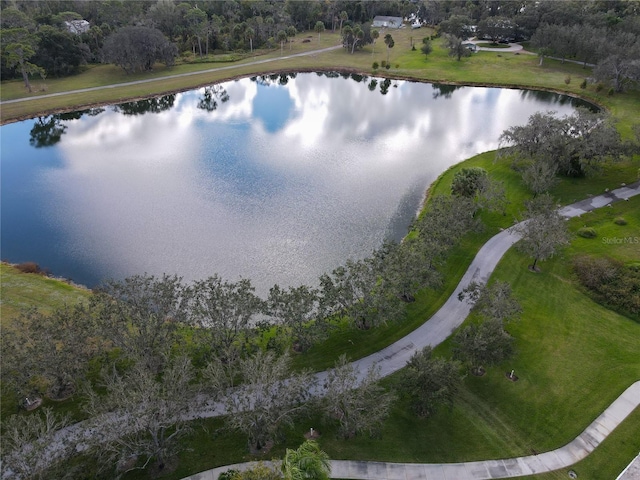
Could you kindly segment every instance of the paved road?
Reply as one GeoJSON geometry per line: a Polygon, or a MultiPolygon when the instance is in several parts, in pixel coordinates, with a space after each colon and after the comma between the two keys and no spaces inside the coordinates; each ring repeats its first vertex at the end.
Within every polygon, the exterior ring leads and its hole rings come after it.
{"type": "MultiPolygon", "coordinates": [[[[574,441],[563,447],[543,454],[511,459],[451,464],[401,464],[378,462],[344,461],[332,461],[333,478],[372,480],[410,479],[433,480],[475,480],[514,477],[552,471],[572,465],[585,457],[640,404],[640,380],[630,387],[574,441]]],[[[493,237],[481,248],[453,293],[436,314],[416,330],[384,349],[354,362],[362,379],[372,365],[380,368],[382,376],[387,376],[404,367],[413,354],[427,345],[435,346],[443,342],[467,318],[472,304],[458,300],[458,293],[472,281],[485,283],[502,257],[512,245],[520,239],[519,235],[509,230],[504,230],[493,237]]],[[[640,194],[640,181],[561,208],[558,213],[567,218],[573,218],[593,210],[640,194]]],[[[230,468],[248,468],[251,463],[218,468],[189,477],[184,480],[216,480],[218,474],[230,468]]],[[[208,412],[201,412],[206,416],[220,415],[222,410],[212,409],[208,412]]],[[[317,376],[320,386],[327,372],[320,372],[317,376]]]]}
{"type": "Polygon", "coordinates": [[[184,73],[165,76],[156,78],[140,80],[109,85],[73,90],[63,92],[39,95],[0,102],[1,105],[23,102],[72,94],[89,92],[94,91],[142,84],[169,79],[184,77],[234,69],[241,67],[261,64],[298,57],[314,55],[342,48],[342,44],[331,47],[278,57],[258,60],[245,63],[236,63],[232,65],[184,73]]]}

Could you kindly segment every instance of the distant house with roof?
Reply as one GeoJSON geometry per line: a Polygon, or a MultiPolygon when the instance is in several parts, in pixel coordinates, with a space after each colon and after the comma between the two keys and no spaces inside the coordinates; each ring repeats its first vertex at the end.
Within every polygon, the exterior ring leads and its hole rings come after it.
{"type": "Polygon", "coordinates": [[[85,33],[90,30],[90,25],[88,21],[83,19],[81,20],[72,20],[64,22],[66,27],[69,32],[78,35],[85,33]]]}
{"type": "Polygon", "coordinates": [[[372,27],[385,28],[393,28],[398,29],[403,27],[403,21],[402,17],[384,16],[374,16],[372,27]]]}

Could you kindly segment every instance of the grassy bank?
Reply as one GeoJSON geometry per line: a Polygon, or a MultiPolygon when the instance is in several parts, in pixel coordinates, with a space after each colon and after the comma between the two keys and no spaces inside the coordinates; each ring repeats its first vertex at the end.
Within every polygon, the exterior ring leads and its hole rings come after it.
{"type": "Polygon", "coordinates": [[[390,70],[372,71],[372,62],[387,60],[386,46],[381,41],[350,54],[341,48],[333,51],[288,59],[281,58],[288,55],[307,52],[340,44],[339,34],[333,33],[322,34],[319,43],[316,36],[306,32],[297,35],[291,49],[256,52],[255,56],[232,62],[225,62],[226,57],[210,57],[211,62],[183,63],[169,69],[160,65],[148,74],[126,75],[120,68],[110,65],[93,65],[81,74],[61,79],[47,79],[42,86],[35,80],[36,92],[27,95],[20,81],[2,82],[1,101],[32,97],[30,101],[3,105],[0,118],[3,123],[18,118],[26,118],[49,111],[65,110],[90,105],[121,102],[130,99],[188,89],[236,77],[275,71],[339,69],[377,75],[426,81],[459,83],[470,85],[496,85],[533,88],[565,92],[606,106],[623,122],[622,131],[626,134],[630,133],[630,123],[640,106],[640,92],[634,92],[621,95],[608,96],[606,90],[596,91],[595,84],[583,89],[579,88],[582,80],[591,75],[591,70],[575,64],[547,60],[540,66],[536,55],[517,52],[479,52],[458,62],[448,56],[439,39],[434,42],[434,52],[426,57],[418,50],[423,38],[431,33],[429,29],[412,30],[392,31],[396,46],[389,51],[390,70]],[[37,98],[42,95],[109,85],[107,89],[48,98],[37,98]],[[154,82],[110,88],[117,84],[149,79],[154,82]],[[256,60],[270,62],[251,65],[256,60]],[[174,77],[181,74],[190,74],[183,77],[174,77]],[[412,44],[417,45],[416,50],[411,49],[412,44]]]}
{"type": "MultiPolygon", "coordinates": [[[[640,324],[597,305],[578,286],[570,268],[570,258],[577,253],[604,254],[626,261],[638,260],[637,249],[578,238],[559,256],[542,264],[542,274],[533,274],[526,269],[529,260],[513,250],[506,254],[492,278],[509,281],[524,309],[522,319],[507,328],[516,337],[518,353],[514,360],[489,370],[485,377],[466,377],[464,390],[451,410],[442,410],[430,419],[415,419],[404,400],[398,401],[379,438],[336,439],[335,429],[316,417],[301,423],[268,455],[280,455],[285,447],[296,447],[310,426],[321,430],[320,445],[334,458],[399,461],[452,462],[524,455],[556,448],[573,439],[632,382],[640,378],[640,324]],[[514,369],[520,379],[516,384],[505,380],[504,371],[514,369]]],[[[428,58],[410,49],[410,36],[419,45],[424,32],[404,31],[393,34],[397,44],[390,53],[392,68],[384,74],[417,79],[475,84],[499,84],[561,90],[604,104],[616,116],[621,133],[628,134],[640,108],[639,92],[609,96],[591,86],[584,91],[578,87],[583,78],[591,73],[580,66],[546,60],[542,68],[534,55],[482,52],[456,63],[439,47],[428,58]]],[[[377,350],[408,333],[435,312],[452,291],[478,249],[493,234],[511,224],[529,195],[506,160],[495,162],[491,151],[450,169],[431,186],[431,193],[447,193],[454,171],[465,166],[481,166],[505,184],[510,202],[506,215],[483,214],[487,229],[464,239],[445,265],[446,283],[441,290],[423,292],[410,307],[407,322],[368,332],[342,331],[296,360],[297,364],[320,369],[331,365],[342,351],[354,359],[377,350]]],[[[233,63],[234,69],[117,88],[2,106],[2,121],[48,110],[112,101],[182,89],[236,76],[283,69],[345,68],[371,73],[371,61],[386,59],[384,45],[379,41],[373,56],[369,47],[351,56],[343,50],[252,66],[245,60],[233,63]]],[[[196,429],[186,442],[177,471],[165,478],[177,478],[216,466],[250,459],[242,436],[219,430],[219,419],[201,422],[208,430],[196,429]]],[[[640,412],[636,411],[596,452],[574,468],[582,478],[614,478],[640,448],[640,412]]],[[[54,306],[86,295],[67,291],[64,286],[48,284],[42,277],[27,279],[2,265],[2,320],[29,304],[54,306]]],[[[602,175],[584,180],[564,180],[552,193],[563,203],[569,203],[636,179],[638,161],[607,166],[602,175]]],[[[623,216],[629,220],[624,236],[640,236],[640,198],[569,222],[573,231],[592,221],[602,235],[618,235],[607,216],[623,216]]],[[[46,84],[49,93],[129,81],[116,67],[98,66],[73,79],[73,87],[67,79],[46,84]]],[[[153,75],[193,72],[212,65],[185,64],[168,71],[156,70],[153,75]]],[[[2,99],[17,98],[21,85],[3,84],[2,99]]],[[[298,35],[293,52],[318,47],[316,36],[310,44],[302,44],[298,35]]],[[[322,34],[320,47],[337,43],[336,35],[322,34]]],[[[447,356],[451,347],[447,342],[436,351],[447,356]]],[[[541,478],[566,478],[566,472],[558,472],[541,478]]],[[[262,58],[278,58],[280,51],[265,53],[262,58]]],[[[384,381],[389,388],[396,388],[395,377],[384,381]]],[[[144,472],[126,478],[148,478],[144,472]]]]}
{"type": "Polygon", "coordinates": [[[87,290],[76,287],[64,281],[36,274],[26,274],[21,272],[15,267],[5,263],[0,263],[0,276],[1,294],[0,303],[2,328],[4,327],[23,310],[36,306],[46,312],[61,307],[65,304],[72,304],[86,299],[91,293],[87,290]]]}

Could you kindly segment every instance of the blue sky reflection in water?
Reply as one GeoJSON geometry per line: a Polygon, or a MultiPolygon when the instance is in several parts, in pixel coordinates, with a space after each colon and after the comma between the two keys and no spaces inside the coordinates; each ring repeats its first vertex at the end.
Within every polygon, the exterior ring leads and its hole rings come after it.
{"type": "Polygon", "coordinates": [[[275,283],[282,285],[316,284],[318,276],[353,258],[365,257],[387,237],[400,238],[415,214],[427,186],[447,167],[477,153],[496,148],[500,133],[509,126],[525,123],[532,112],[553,110],[565,115],[573,110],[570,99],[550,94],[491,88],[435,86],[417,83],[366,78],[362,81],[300,73],[294,78],[257,81],[246,79],[224,83],[211,90],[191,91],[152,104],[105,108],[90,115],[71,115],[57,122],[65,130],[56,144],[37,148],[30,144],[30,133],[38,119],[2,126],[2,258],[13,262],[34,261],[58,274],[92,286],[106,278],[119,278],[138,273],[176,273],[189,280],[217,273],[227,279],[250,278],[262,295],[275,283]]]}

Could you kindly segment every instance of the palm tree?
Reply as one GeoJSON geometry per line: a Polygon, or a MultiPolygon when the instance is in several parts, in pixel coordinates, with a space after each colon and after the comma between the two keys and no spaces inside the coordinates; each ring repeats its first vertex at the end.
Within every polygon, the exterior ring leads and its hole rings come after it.
{"type": "Polygon", "coordinates": [[[297,450],[287,449],[282,464],[282,469],[285,480],[328,480],[331,468],[328,455],[320,449],[319,445],[314,440],[306,440],[297,450]]]}
{"type": "Polygon", "coordinates": [[[348,20],[348,15],[346,11],[342,11],[340,14],[339,19],[340,17],[340,32],[342,35],[342,30],[343,22],[347,20],[348,20]]]}
{"type": "Polygon", "coordinates": [[[244,36],[249,39],[250,45],[250,51],[252,54],[253,50],[253,47],[252,42],[255,35],[255,31],[252,27],[248,26],[247,26],[244,32],[244,36]]]}
{"type": "Polygon", "coordinates": [[[372,55],[373,56],[375,49],[375,43],[376,41],[379,37],[379,31],[376,29],[375,29],[371,31],[371,36],[373,40],[372,55]]]}
{"type": "Polygon", "coordinates": [[[394,41],[390,33],[386,34],[384,38],[384,42],[387,46],[387,65],[389,62],[389,56],[390,50],[394,45],[394,41]]]}
{"type": "Polygon", "coordinates": [[[326,30],[323,22],[321,21],[317,21],[314,27],[314,29],[318,34],[318,41],[320,41],[320,33],[326,30]]]}
{"type": "Polygon", "coordinates": [[[297,33],[297,30],[295,26],[291,25],[292,26],[287,27],[286,31],[288,39],[289,39],[290,51],[292,47],[292,42],[297,33]]]}
{"type": "Polygon", "coordinates": [[[284,42],[285,42],[289,39],[285,30],[279,30],[277,34],[277,39],[280,43],[281,47],[281,56],[283,52],[282,53],[284,42]]]}

